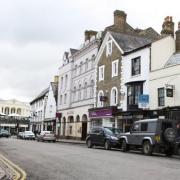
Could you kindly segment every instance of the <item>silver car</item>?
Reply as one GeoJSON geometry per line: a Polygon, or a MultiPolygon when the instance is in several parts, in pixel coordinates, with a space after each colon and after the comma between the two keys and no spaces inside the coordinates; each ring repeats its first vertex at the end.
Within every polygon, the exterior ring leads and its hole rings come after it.
{"type": "Polygon", "coordinates": [[[35,140],[35,134],[31,131],[24,131],[22,134],[22,139],[28,139],[35,140]]]}
{"type": "Polygon", "coordinates": [[[55,133],[54,133],[51,131],[40,131],[42,132],[38,135],[37,136],[37,141],[49,141],[56,142],[56,137],[55,133]]]}

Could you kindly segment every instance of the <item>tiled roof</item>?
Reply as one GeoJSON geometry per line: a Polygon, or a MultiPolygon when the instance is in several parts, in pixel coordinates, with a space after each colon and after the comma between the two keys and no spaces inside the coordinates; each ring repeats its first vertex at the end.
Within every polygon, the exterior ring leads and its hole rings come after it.
{"type": "Polygon", "coordinates": [[[166,67],[172,66],[175,65],[180,65],[180,53],[175,53],[177,54],[173,54],[166,63],[165,66],[166,67]]]}
{"type": "Polygon", "coordinates": [[[137,36],[127,34],[123,33],[119,33],[111,32],[110,33],[121,48],[124,52],[125,53],[127,53],[139,48],[143,47],[150,44],[152,41],[149,39],[137,36]]]}

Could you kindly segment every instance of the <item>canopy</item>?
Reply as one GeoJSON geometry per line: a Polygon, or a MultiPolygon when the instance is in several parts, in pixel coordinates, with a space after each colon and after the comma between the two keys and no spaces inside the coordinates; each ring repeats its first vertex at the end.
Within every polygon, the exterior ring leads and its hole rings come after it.
{"type": "Polygon", "coordinates": [[[10,114],[7,116],[12,117],[20,117],[20,115],[15,113],[11,113],[13,114],[10,114]]]}
{"type": "Polygon", "coordinates": [[[6,116],[6,114],[0,112],[0,116],[6,116]]]}

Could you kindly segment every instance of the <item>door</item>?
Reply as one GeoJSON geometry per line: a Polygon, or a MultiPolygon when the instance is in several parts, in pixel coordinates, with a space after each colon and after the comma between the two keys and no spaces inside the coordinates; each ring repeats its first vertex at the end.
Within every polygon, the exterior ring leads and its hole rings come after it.
{"type": "Polygon", "coordinates": [[[84,140],[86,139],[87,133],[87,122],[82,122],[82,134],[81,139],[84,140]]]}

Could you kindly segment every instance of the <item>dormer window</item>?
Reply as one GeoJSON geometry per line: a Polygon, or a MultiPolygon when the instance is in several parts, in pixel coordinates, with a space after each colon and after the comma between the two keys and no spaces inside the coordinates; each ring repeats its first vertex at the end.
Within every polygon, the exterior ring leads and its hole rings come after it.
{"type": "Polygon", "coordinates": [[[112,40],[111,40],[107,42],[106,47],[106,55],[108,56],[112,54],[112,40]]]}

